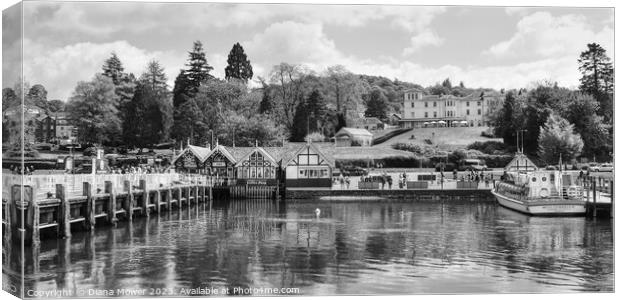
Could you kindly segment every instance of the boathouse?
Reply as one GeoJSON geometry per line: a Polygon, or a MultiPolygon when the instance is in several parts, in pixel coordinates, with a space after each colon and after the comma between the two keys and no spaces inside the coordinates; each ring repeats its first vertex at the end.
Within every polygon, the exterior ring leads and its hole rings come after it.
{"type": "Polygon", "coordinates": [[[267,185],[272,186],[277,185],[277,172],[279,168],[278,162],[276,160],[268,151],[261,147],[245,147],[243,148],[231,148],[232,155],[237,157],[235,166],[236,172],[237,183],[241,185],[267,185]]]}
{"type": "Polygon", "coordinates": [[[188,145],[180,154],[173,159],[172,163],[176,170],[184,172],[193,173],[202,173],[204,169],[204,164],[203,162],[210,152],[211,152],[209,148],[201,147],[192,145],[188,145]]]}
{"type": "Polygon", "coordinates": [[[208,175],[213,176],[217,178],[235,178],[235,166],[237,162],[235,158],[225,147],[221,145],[217,145],[204,159],[204,167],[208,175]]]}
{"type": "Polygon", "coordinates": [[[285,170],[286,188],[314,188],[331,187],[332,170],[336,166],[332,157],[324,154],[324,151],[319,150],[318,145],[309,143],[299,146],[293,154],[282,160],[281,165],[285,170]]]}

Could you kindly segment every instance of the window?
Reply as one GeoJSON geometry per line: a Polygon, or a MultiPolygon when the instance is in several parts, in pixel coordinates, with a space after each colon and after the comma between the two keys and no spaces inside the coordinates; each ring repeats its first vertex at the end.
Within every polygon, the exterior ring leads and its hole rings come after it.
{"type": "Polygon", "coordinates": [[[470,111],[468,108],[466,111],[466,115],[470,115],[470,111]]]}
{"type": "Polygon", "coordinates": [[[467,108],[468,107],[470,106],[470,102],[468,100],[466,103],[467,108]]]}
{"type": "Polygon", "coordinates": [[[436,107],[437,106],[437,102],[435,100],[433,103],[433,107],[436,107]]]}
{"type": "Polygon", "coordinates": [[[481,109],[479,109],[477,111],[479,116],[480,114],[481,116],[481,109]]]}
{"type": "Polygon", "coordinates": [[[428,102],[425,102],[425,107],[428,107],[428,102]]]}
{"type": "Polygon", "coordinates": [[[415,107],[414,102],[411,102],[411,107],[414,108],[415,107]]]}
{"type": "Polygon", "coordinates": [[[437,116],[437,112],[435,112],[437,111],[433,112],[433,117],[436,118],[437,116]]]}
{"type": "Polygon", "coordinates": [[[428,118],[428,112],[425,112],[424,115],[425,118],[428,118]]]}
{"type": "Polygon", "coordinates": [[[481,101],[478,101],[477,104],[477,106],[481,106],[481,101]]]}
{"type": "Polygon", "coordinates": [[[411,112],[411,117],[414,118],[415,118],[415,112],[411,112]]]}

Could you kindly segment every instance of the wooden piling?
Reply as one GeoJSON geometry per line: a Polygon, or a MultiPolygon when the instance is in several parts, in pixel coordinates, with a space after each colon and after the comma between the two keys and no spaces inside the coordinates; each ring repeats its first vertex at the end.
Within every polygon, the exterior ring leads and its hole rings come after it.
{"type": "Polygon", "coordinates": [[[155,191],[155,210],[158,215],[160,214],[161,208],[161,192],[159,189],[155,191]]]}
{"type": "Polygon", "coordinates": [[[92,192],[92,187],[90,182],[83,182],[83,191],[82,189],[83,194],[86,198],[86,214],[85,219],[83,227],[87,230],[94,230],[95,222],[94,212],[95,208],[94,198],[92,192]]]}
{"type": "Polygon", "coordinates": [[[62,184],[56,184],[56,196],[61,202],[61,208],[62,212],[61,216],[61,220],[60,222],[62,227],[62,231],[65,238],[71,238],[71,225],[70,221],[71,219],[70,202],[68,198],[66,187],[62,184]]]}
{"type": "Polygon", "coordinates": [[[139,187],[142,191],[142,213],[148,217],[149,215],[150,217],[149,208],[149,201],[150,193],[148,189],[147,188],[146,180],[142,179],[139,182],[139,187]]]}
{"type": "Polygon", "coordinates": [[[104,184],[104,193],[108,194],[109,195],[108,206],[108,222],[112,224],[116,225],[118,221],[116,214],[116,195],[113,183],[110,181],[105,181],[104,184]]]}
{"type": "MultiPolygon", "coordinates": [[[[30,217],[31,217],[28,223],[30,223],[29,229],[31,230],[31,240],[34,245],[39,245],[40,241],[40,208],[36,200],[36,199],[33,198],[31,203],[32,207],[31,212],[29,212],[30,217]]],[[[33,195],[37,195],[34,192],[33,193],[33,195]]]]}
{"type": "Polygon", "coordinates": [[[593,188],[593,217],[596,218],[597,216],[597,192],[596,194],[597,188],[596,179],[592,182],[593,188]]]}
{"type": "Polygon", "coordinates": [[[127,180],[123,182],[124,186],[124,190],[127,194],[125,201],[125,205],[124,209],[126,210],[127,219],[132,222],[133,216],[133,210],[134,202],[133,187],[131,186],[131,182],[127,180]]]}

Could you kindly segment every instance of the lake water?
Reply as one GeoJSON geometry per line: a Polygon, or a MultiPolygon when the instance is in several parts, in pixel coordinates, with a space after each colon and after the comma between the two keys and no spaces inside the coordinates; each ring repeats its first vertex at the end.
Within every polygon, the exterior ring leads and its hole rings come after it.
{"type": "MultiPolygon", "coordinates": [[[[221,204],[205,204],[148,218],[135,218],[133,224],[120,221],[117,227],[99,225],[93,233],[79,232],[69,239],[43,240],[39,248],[25,250],[26,296],[79,296],[140,295],[184,295],[192,292],[204,295],[215,291],[235,293],[273,294],[272,288],[286,288],[277,292],[306,295],[438,293],[472,293],[613,291],[613,226],[610,220],[588,220],[582,217],[566,218],[529,217],[500,207],[493,202],[475,203],[467,202],[446,204],[423,202],[346,202],[306,201],[281,204],[271,201],[244,200],[221,204]],[[320,209],[320,217],[315,215],[316,208],[320,209]]],[[[14,282],[20,272],[19,247],[5,245],[4,282],[14,282]]]]}

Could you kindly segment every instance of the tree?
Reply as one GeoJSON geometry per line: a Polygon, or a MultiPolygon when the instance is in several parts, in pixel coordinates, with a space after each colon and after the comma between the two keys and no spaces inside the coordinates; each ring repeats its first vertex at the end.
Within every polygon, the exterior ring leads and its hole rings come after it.
{"type": "Polygon", "coordinates": [[[163,68],[157,60],[151,60],[148,64],[146,70],[142,74],[139,79],[140,83],[149,86],[153,90],[164,92],[168,92],[167,77],[165,73],[163,68]]]}
{"type": "Polygon", "coordinates": [[[196,92],[200,85],[200,84],[204,83],[213,77],[210,73],[214,68],[208,64],[202,43],[199,41],[195,41],[193,45],[193,49],[189,52],[189,56],[187,66],[186,74],[190,83],[190,92],[196,92]]]}
{"type": "Polygon", "coordinates": [[[582,74],[580,89],[585,92],[595,95],[599,93],[613,93],[613,65],[610,59],[606,54],[606,50],[596,43],[587,44],[588,49],[580,54],[578,61],[579,65],[579,70],[582,74]]]}
{"type": "Polygon", "coordinates": [[[251,64],[246,55],[243,48],[239,43],[235,43],[228,56],[227,62],[228,64],[225,70],[225,77],[227,81],[233,78],[241,80],[246,83],[250,79],[253,77],[253,73],[251,64]]]}
{"type": "Polygon", "coordinates": [[[610,159],[609,153],[613,151],[613,138],[610,131],[611,126],[604,123],[603,118],[596,113],[599,109],[599,104],[591,95],[579,93],[572,93],[567,105],[566,109],[562,112],[562,116],[573,125],[575,132],[579,133],[584,143],[582,155],[589,158],[610,159]]]}
{"type": "Polygon", "coordinates": [[[220,142],[228,145],[243,146],[245,147],[254,146],[257,142],[259,146],[275,146],[280,144],[284,136],[282,127],[277,125],[272,119],[265,115],[255,115],[248,117],[229,111],[224,116],[222,124],[222,132],[218,135],[220,138],[220,142]]]}
{"type": "Polygon", "coordinates": [[[24,100],[29,104],[31,104],[41,108],[47,111],[48,109],[47,96],[47,92],[44,86],[40,84],[35,84],[29,89],[27,94],[26,96],[27,100],[24,100]]]}
{"type": "Polygon", "coordinates": [[[561,156],[564,161],[572,161],[581,153],[583,146],[583,142],[579,134],[574,133],[574,126],[565,119],[556,114],[551,114],[543,127],[541,127],[538,139],[538,156],[544,161],[549,164],[555,164],[561,156]]]}
{"type": "Polygon", "coordinates": [[[115,52],[112,52],[110,57],[104,61],[104,63],[102,67],[104,76],[111,78],[114,85],[119,85],[124,75],[124,68],[120,60],[115,52]]]}
{"type": "Polygon", "coordinates": [[[580,81],[580,91],[590,94],[595,97],[600,104],[600,109],[599,114],[604,116],[607,121],[612,122],[613,112],[614,74],[613,64],[610,59],[606,54],[606,50],[596,43],[587,44],[588,49],[580,54],[578,61],[579,66],[579,70],[582,74],[580,81]]]}
{"type": "MultiPolygon", "coordinates": [[[[325,103],[324,99],[320,92],[316,88],[310,94],[306,100],[305,107],[306,112],[308,116],[307,124],[305,124],[308,129],[308,133],[314,132],[321,131],[324,118],[326,114],[325,103]]],[[[296,124],[296,126],[304,126],[304,124],[296,124]]]]}
{"type": "Polygon", "coordinates": [[[61,101],[63,100],[53,99],[55,100],[50,100],[48,103],[48,107],[50,112],[60,112],[65,110],[65,102],[61,101]]]}
{"type": "Polygon", "coordinates": [[[144,147],[168,140],[172,123],[172,108],[170,94],[168,90],[166,82],[167,80],[163,69],[157,61],[152,61],[147,65],[146,69],[140,77],[133,97],[127,108],[128,117],[123,121],[123,134],[126,145],[139,147],[141,149],[144,147]]]}
{"type": "Polygon", "coordinates": [[[275,115],[280,119],[276,121],[284,123],[287,129],[291,130],[296,124],[294,120],[298,104],[302,103],[304,100],[304,86],[310,77],[310,73],[304,66],[284,63],[274,66],[270,74],[270,81],[275,88],[274,97],[277,109],[280,113],[275,115]]]}
{"type": "Polygon", "coordinates": [[[10,107],[17,105],[22,101],[17,97],[17,96],[16,92],[11,88],[4,88],[2,91],[2,109],[3,111],[10,107]]]}
{"type": "Polygon", "coordinates": [[[259,113],[264,114],[269,114],[274,108],[274,104],[272,98],[270,94],[271,93],[271,89],[268,84],[264,83],[263,82],[262,94],[262,98],[259,107],[259,113]]]}
{"type": "Polygon", "coordinates": [[[380,88],[376,87],[372,89],[369,98],[366,104],[367,108],[365,112],[365,117],[376,117],[379,119],[385,119],[387,116],[387,107],[388,109],[387,99],[383,91],[380,88]]]}
{"type": "Polygon", "coordinates": [[[198,109],[198,104],[195,98],[201,85],[214,77],[208,73],[214,69],[208,63],[201,41],[195,41],[192,50],[188,54],[187,70],[181,70],[175,81],[175,85],[173,89],[173,106],[174,110],[173,135],[176,140],[183,140],[187,138],[193,139],[196,127],[202,125],[203,118],[200,111],[189,111],[193,109],[198,109]],[[190,117],[186,116],[190,113],[190,117]]]}
{"type": "MultiPolygon", "coordinates": [[[[112,52],[111,56],[105,61],[102,67],[102,75],[108,78],[110,78],[114,86],[114,91],[117,96],[115,105],[118,111],[121,124],[125,122],[129,117],[128,107],[133,98],[136,86],[136,77],[132,74],[125,73],[123,65],[116,53],[112,52]]],[[[114,139],[107,142],[117,143],[121,142],[122,133],[117,136],[113,136],[114,139]]]]}
{"type": "Polygon", "coordinates": [[[450,80],[451,79],[447,78],[442,82],[442,86],[447,89],[450,90],[452,89],[452,85],[450,80]]]}
{"type": "Polygon", "coordinates": [[[303,142],[305,137],[308,133],[309,116],[306,108],[305,103],[300,103],[296,108],[293,121],[296,125],[291,128],[289,128],[290,132],[290,141],[295,142],[303,142]]]}
{"type": "Polygon", "coordinates": [[[67,108],[70,118],[76,121],[76,126],[80,129],[78,139],[83,142],[87,142],[105,144],[117,140],[120,135],[121,120],[118,115],[118,109],[116,105],[118,97],[115,92],[114,84],[111,78],[98,74],[91,82],[79,82],[68,102],[67,108]]]}

